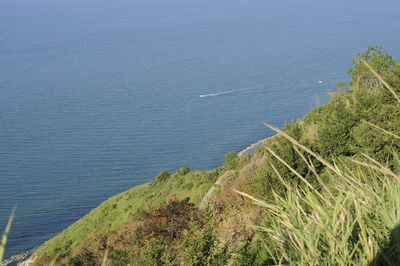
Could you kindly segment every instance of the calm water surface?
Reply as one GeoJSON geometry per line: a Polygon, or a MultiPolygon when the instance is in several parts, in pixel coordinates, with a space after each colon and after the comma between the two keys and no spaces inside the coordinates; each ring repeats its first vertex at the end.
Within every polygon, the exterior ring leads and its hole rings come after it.
{"type": "Polygon", "coordinates": [[[374,1],[366,0],[256,0],[252,1],[224,0],[34,0],[0,0],[0,229],[4,228],[12,206],[19,205],[7,247],[6,256],[32,248],[61,231],[112,195],[151,180],[162,169],[173,171],[185,165],[197,169],[211,169],[221,164],[221,158],[227,152],[240,150],[252,143],[271,134],[261,122],[282,126],[284,121],[301,117],[314,106],[316,95],[323,101],[328,99],[327,90],[335,88],[336,83],[349,80],[345,71],[353,54],[366,49],[367,45],[382,45],[396,58],[400,58],[400,2],[393,0],[374,1]]]}

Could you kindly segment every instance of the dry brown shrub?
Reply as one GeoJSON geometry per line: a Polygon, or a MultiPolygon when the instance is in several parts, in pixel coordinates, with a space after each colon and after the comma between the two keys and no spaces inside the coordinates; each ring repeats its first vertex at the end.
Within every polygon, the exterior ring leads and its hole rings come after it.
{"type": "Polygon", "coordinates": [[[147,214],[141,219],[142,223],[137,227],[136,234],[140,240],[147,240],[155,236],[163,238],[181,239],[183,231],[189,229],[189,224],[192,219],[199,219],[199,214],[194,204],[182,200],[172,199],[168,203],[153,211],[147,214]]]}
{"type": "MultiPolygon", "coordinates": [[[[161,239],[170,246],[174,246],[178,244],[182,238],[184,231],[188,229],[192,220],[201,220],[201,215],[195,207],[195,205],[186,201],[173,198],[168,203],[133,221],[122,229],[107,236],[100,234],[95,235],[74,249],[72,256],[58,261],[61,263],[71,265],[101,265],[106,249],[108,250],[107,265],[121,265],[125,264],[133,258],[138,256],[141,247],[148,240],[155,237],[161,239]]],[[[48,265],[52,258],[50,257],[43,257],[40,265],[48,265]]]]}
{"type": "Polygon", "coordinates": [[[102,234],[97,234],[92,236],[89,240],[85,241],[74,249],[72,256],[69,261],[69,265],[89,265],[87,266],[96,265],[101,265],[107,245],[107,237],[102,234]]]}

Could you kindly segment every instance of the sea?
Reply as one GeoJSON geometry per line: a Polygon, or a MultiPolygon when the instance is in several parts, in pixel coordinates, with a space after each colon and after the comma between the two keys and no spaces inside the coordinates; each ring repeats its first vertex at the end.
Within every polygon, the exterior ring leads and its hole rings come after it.
{"type": "Polygon", "coordinates": [[[307,112],[329,100],[328,90],[336,91],[336,83],[351,80],[345,70],[351,66],[351,59],[356,53],[365,51],[369,45],[383,46],[395,59],[400,59],[400,0],[114,0],[0,0],[0,233],[5,227],[12,208],[17,206],[6,248],[6,257],[39,245],[63,230],[111,196],[152,180],[162,170],[173,172],[183,166],[201,170],[212,169],[221,165],[223,155],[233,151],[237,152],[257,141],[273,134],[262,123],[283,127],[285,121],[302,118],[307,112]]]}

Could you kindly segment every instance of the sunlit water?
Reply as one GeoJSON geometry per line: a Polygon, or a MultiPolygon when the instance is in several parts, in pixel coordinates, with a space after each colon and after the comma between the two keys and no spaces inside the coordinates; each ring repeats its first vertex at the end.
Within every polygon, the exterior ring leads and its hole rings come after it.
{"type": "Polygon", "coordinates": [[[0,0],[0,230],[4,228],[12,206],[18,205],[7,248],[7,256],[30,248],[43,242],[61,231],[112,195],[151,180],[161,170],[173,171],[185,165],[197,169],[211,169],[220,165],[222,156],[229,151],[239,151],[255,141],[273,134],[263,126],[263,121],[281,127],[286,119],[300,118],[316,104],[316,95],[322,102],[328,99],[327,91],[338,83],[349,79],[345,71],[350,65],[350,58],[357,52],[365,50],[368,45],[382,45],[396,58],[400,57],[400,1],[338,0],[256,0],[252,1],[222,0],[115,0],[0,0]]]}

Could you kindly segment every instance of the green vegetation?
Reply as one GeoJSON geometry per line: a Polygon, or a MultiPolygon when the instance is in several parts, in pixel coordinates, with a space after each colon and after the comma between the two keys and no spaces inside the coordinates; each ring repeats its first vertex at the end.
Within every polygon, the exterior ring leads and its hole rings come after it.
{"type": "Polygon", "coordinates": [[[153,182],[132,189],[108,200],[48,243],[39,251],[43,264],[57,254],[61,254],[60,264],[84,265],[98,265],[103,260],[105,252],[109,252],[107,263],[111,265],[248,265],[305,264],[400,265],[400,104],[400,64],[395,62],[381,47],[369,47],[367,51],[353,58],[353,67],[348,71],[352,78],[349,84],[338,83],[336,92],[330,91],[331,100],[311,111],[303,119],[286,123],[282,130],[269,126],[278,135],[265,141],[253,155],[248,154],[239,159],[235,152],[226,154],[223,159],[223,166],[210,172],[198,172],[183,166],[175,175],[162,170],[153,182]],[[211,187],[204,204],[205,210],[198,210],[197,206],[211,187]]]}
{"type": "MultiPolygon", "coordinates": [[[[355,66],[348,71],[352,74],[351,86],[344,92],[330,92],[331,100],[320,107],[313,110],[302,119],[285,124],[283,131],[301,143],[331,162],[335,159],[346,157],[360,157],[363,152],[381,162],[386,162],[393,167],[393,150],[398,150],[400,143],[399,139],[383,132],[376,127],[382,128],[396,135],[400,135],[400,112],[399,103],[389,90],[381,85],[366,66],[361,62],[354,59],[355,66]]],[[[264,147],[262,152],[268,157],[265,169],[259,171],[256,178],[252,184],[252,192],[261,197],[265,195],[265,191],[281,191],[285,190],[271,164],[277,169],[280,174],[295,184],[299,184],[299,178],[267,150],[272,150],[291,166],[309,182],[319,188],[320,186],[313,171],[303,160],[301,156],[307,156],[303,151],[300,155],[287,139],[277,136],[273,141],[269,141],[264,147]]],[[[381,49],[370,47],[368,51],[357,56],[366,60],[371,59],[371,67],[378,69],[382,76],[393,88],[398,95],[400,91],[400,64],[395,65],[393,60],[381,49]]],[[[321,174],[321,178],[327,178],[324,165],[312,157],[310,162],[317,173],[321,174]]],[[[269,192],[267,196],[272,196],[269,192]]]]}
{"type": "MultiPolygon", "coordinates": [[[[287,188],[283,198],[274,193],[274,200],[270,203],[255,199],[245,193],[237,192],[244,196],[253,199],[260,205],[266,208],[266,218],[263,225],[254,228],[265,233],[266,250],[274,264],[285,263],[293,264],[310,265],[318,264],[322,260],[328,265],[366,265],[370,263],[377,265],[400,265],[400,175],[395,174],[388,168],[369,158],[367,163],[354,160],[340,161],[336,167],[322,158],[318,158],[329,170],[330,178],[335,181],[335,185],[320,184],[325,188],[318,192],[304,180],[304,186],[295,186],[281,179],[282,184],[287,188]]],[[[396,165],[400,164],[398,154],[394,154],[396,165]]],[[[295,145],[301,149],[302,145],[294,141],[295,145]]]]}
{"type": "Polygon", "coordinates": [[[180,199],[184,199],[188,198],[191,203],[198,204],[204,195],[215,181],[222,169],[217,169],[211,172],[201,171],[191,171],[184,176],[174,174],[167,177],[163,173],[163,178],[157,180],[134,188],[109,199],[53,239],[49,240],[40,251],[40,256],[46,255],[51,256],[58,254],[71,254],[72,250],[85,240],[89,239],[92,235],[100,233],[107,234],[111,232],[119,230],[136,218],[141,216],[153,209],[157,208],[164,204],[173,197],[180,199]]]}
{"type": "Polygon", "coordinates": [[[344,90],[347,86],[347,84],[343,82],[339,82],[338,84],[337,82],[336,89],[337,87],[340,91],[341,92],[345,91],[344,90]]]}
{"type": "Polygon", "coordinates": [[[322,261],[327,264],[360,265],[373,264],[400,265],[400,178],[399,174],[400,166],[398,157],[400,153],[400,103],[396,96],[400,91],[400,67],[381,48],[371,47],[366,52],[357,56],[354,60],[354,67],[348,71],[353,75],[347,92],[331,93],[331,100],[323,106],[314,110],[301,120],[286,124],[283,131],[270,127],[279,134],[274,140],[262,148],[268,167],[258,171],[257,179],[251,181],[252,193],[262,200],[254,198],[248,194],[240,192],[242,196],[248,197],[267,209],[265,218],[255,228],[260,231],[265,244],[265,251],[274,264],[286,263],[291,264],[318,264],[322,261]]]}
{"type": "Polygon", "coordinates": [[[181,167],[183,168],[178,169],[176,173],[178,175],[183,176],[189,173],[190,171],[191,170],[187,167],[181,167]]]}
{"type": "Polygon", "coordinates": [[[173,264],[173,260],[172,258],[167,256],[166,253],[166,249],[164,243],[158,239],[157,238],[153,238],[149,240],[148,240],[145,245],[141,250],[139,260],[141,265],[162,265],[167,264],[165,265],[173,264]]]}
{"type": "Polygon", "coordinates": [[[196,266],[207,265],[226,265],[227,257],[226,250],[223,246],[222,248],[218,245],[219,243],[216,234],[213,221],[212,212],[208,209],[205,214],[204,220],[201,222],[193,221],[189,230],[184,234],[184,238],[180,247],[182,255],[182,261],[184,265],[196,266]]]}
{"type": "Polygon", "coordinates": [[[167,171],[164,170],[162,171],[154,178],[158,181],[162,181],[168,179],[171,175],[172,174],[167,171]]]}
{"type": "Polygon", "coordinates": [[[223,158],[223,165],[226,169],[231,170],[231,169],[235,169],[238,165],[239,158],[236,152],[230,152],[232,153],[225,154],[225,156],[223,158]]]}

